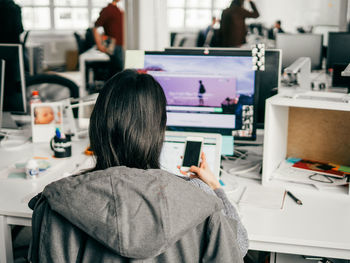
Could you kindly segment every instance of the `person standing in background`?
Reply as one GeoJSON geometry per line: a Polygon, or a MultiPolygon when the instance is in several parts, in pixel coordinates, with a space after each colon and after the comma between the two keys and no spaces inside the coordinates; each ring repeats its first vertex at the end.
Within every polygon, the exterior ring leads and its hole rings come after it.
{"type": "Polygon", "coordinates": [[[23,29],[21,12],[21,8],[16,4],[15,4],[13,0],[0,0],[0,43],[20,44],[20,34],[24,31],[23,29]]]}
{"type": "Polygon", "coordinates": [[[281,26],[281,21],[279,20],[277,20],[274,25],[273,29],[277,35],[277,33],[284,33],[284,31],[281,26]]]}
{"type": "Polygon", "coordinates": [[[246,39],[247,31],[245,21],[246,18],[255,18],[259,17],[259,13],[254,3],[250,0],[249,0],[252,10],[251,12],[243,8],[244,0],[233,0],[229,8],[226,8],[222,13],[220,27],[221,45],[224,47],[239,47],[246,43],[246,39]]]}
{"type": "Polygon", "coordinates": [[[124,54],[123,50],[124,42],[124,13],[116,4],[121,0],[113,0],[107,7],[103,8],[101,12],[99,17],[95,23],[95,27],[93,28],[93,32],[96,44],[98,49],[102,52],[106,53],[110,56],[112,75],[122,70],[124,65],[124,54]],[[98,27],[103,27],[105,36],[103,36],[97,31],[98,27]]]}
{"type": "Polygon", "coordinates": [[[272,28],[270,30],[269,28],[268,35],[269,39],[276,39],[277,32],[278,33],[284,33],[286,32],[282,29],[281,25],[281,21],[279,20],[277,20],[274,24],[272,28]]]}

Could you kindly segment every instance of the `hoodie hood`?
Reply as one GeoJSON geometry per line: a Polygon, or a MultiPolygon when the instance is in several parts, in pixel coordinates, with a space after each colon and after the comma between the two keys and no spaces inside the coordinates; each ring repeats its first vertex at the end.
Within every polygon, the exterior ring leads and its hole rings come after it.
{"type": "Polygon", "coordinates": [[[218,198],[207,194],[200,189],[187,182],[182,178],[164,171],[155,169],[145,170],[123,167],[113,167],[102,171],[96,171],[80,175],[68,177],[47,186],[43,193],[52,209],[60,214],[91,237],[121,256],[139,259],[153,257],[162,253],[170,246],[180,239],[184,234],[198,225],[214,212],[222,209],[222,204],[218,198]]]}

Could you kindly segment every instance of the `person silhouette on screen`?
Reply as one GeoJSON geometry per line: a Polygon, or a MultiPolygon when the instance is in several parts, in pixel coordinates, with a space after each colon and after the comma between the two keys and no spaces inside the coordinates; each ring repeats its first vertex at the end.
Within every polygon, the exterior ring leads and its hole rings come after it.
{"type": "Polygon", "coordinates": [[[199,103],[200,106],[203,106],[204,104],[203,94],[206,92],[205,88],[202,82],[202,80],[199,80],[199,89],[198,93],[199,103]]]}

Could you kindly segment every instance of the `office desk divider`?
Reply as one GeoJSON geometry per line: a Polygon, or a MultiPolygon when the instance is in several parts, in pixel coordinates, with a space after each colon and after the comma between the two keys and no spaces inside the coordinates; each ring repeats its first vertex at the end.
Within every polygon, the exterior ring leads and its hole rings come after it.
{"type": "MultiPolygon", "coordinates": [[[[266,107],[263,168],[262,181],[263,185],[285,184],[287,183],[276,180],[276,172],[281,163],[289,157],[299,158],[342,165],[349,166],[350,162],[350,157],[349,153],[350,145],[350,138],[349,134],[350,124],[350,104],[342,102],[323,101],[322,103],[316,100],[298,98],[300,99],[287,98],[280,95],[277,95],[267,100],[266,107]]],[[[348,185],[336,187],[328,190],[335,192],[350,194],[348,185]]],[[[299,184],[294,187],[306,187],[306,185],[299,184]]]]}

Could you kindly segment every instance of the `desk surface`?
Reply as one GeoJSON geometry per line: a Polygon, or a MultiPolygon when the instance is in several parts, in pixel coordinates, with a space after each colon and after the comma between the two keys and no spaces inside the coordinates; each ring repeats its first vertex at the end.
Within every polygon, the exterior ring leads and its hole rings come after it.
{"type": "MultiPolygon", "coordinates": [[[[283,210],[275,210],[259,208],[252,206],[240,206],[240,212],[243,223],[247,229],[250,242],[250,249],[295,254],[313,255],[346,259],[350,259],[350,230],[347,224],[350,220],[350,199],[348,195],[335,194],[306,190],[298,190],[290,189],[299,198],[303,201],[303,206],[298,206],[291,198],[286,198],[283,210]]],[[[47,184],[64,176],[64,172],[72,172],[77,170],[77,164],[82,164],[87,157],[82,153],[88,144],[85,140],[73,143],[73,157],[60,160],[54,164],[51,170],[41,177],[33,180],[19,179],[0,179],[0,215],[11,217],[19,217],[29,220],[33,214],[27,205],[29,199],[41,191],[47,184]]],[[[52,154],[47,144],[27,144],[15,151],[0,149],[0,170],[24,158],[36,156],[48,156],[52,154]]],[[[228,197],[233,201],[237,202],[241,196],[243,189],[252,185],[259,185],[260,181],[237,177],[235,178],[239,183],[239,188],[234,191],[227,190],[228,197]]],[[[229,180],[224,174],[223,181],[230,185],[229,180]]],[[[229,168],[230,163],[224,163],[225,169],[229,168]]]]}
{"type": "Polygon", "coordinates": [[[72,157],[62,159],[52,158],[52,152],[48,143],[40,143],[36,144],[28,143],[14,149],[5,149],[0,147],[0,171],[2,171],[2,175],[0,175],[0,215],[14,216],[18,217],[31,218],[32,212],[28,207],[28,202],[32,197],[41,192],[46,185],[65,176],[74,171],[88,158],[83,152],[87,146],[87,141],[79,141],[72,144],[72,157]],[[36,179],[30,180],[22,178],[4,179],[5,173],[4,169],[16,163],[22,163],[35,156],[38,157],[48,157],[51,164],[49,169],[36,179]]]}
{"type": "Polygon", "coordinates": [[[93,47],[88,50],[80,55],[79,58],[84,60],[87,61],[107,61],[110,59],[108,55],[107,54],[100,51],[95,48],[97,47],[93,47]]]}
{"type": "MultiPolygon", "coordinates": [[[[303,203],[303,205],[298,205],[290,198],[286,197],[283,209],[279,210],[260,208],[252,206],[239,206],[239,210],[243,223],[247,230],[250,242],[250,249],[257,250],[276,252],[295,254],[321,256],[346,259],[350,259],[350,230],[347,226],[347,222],[350,222],[350,199],[348,195],[289,187],[287,186],[303,203]]],[[[230,200],[237,203],[241,197],[245,187],[253,185],[261,185],[261,181],[239,177],[235,177],[239,184],[239,189],[227,193],[230,200]]],[[[231,165],[227,161],[224,165],[225,169],[231,165]]],[[[222,178],[225,183],[225,175],[222,178]]]]}

